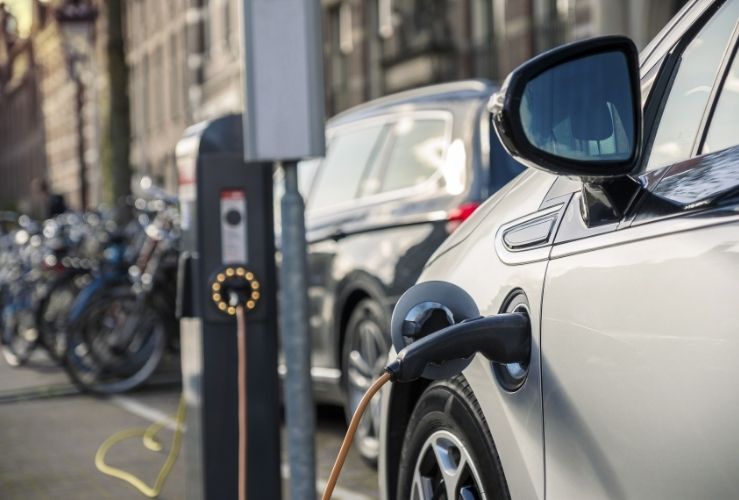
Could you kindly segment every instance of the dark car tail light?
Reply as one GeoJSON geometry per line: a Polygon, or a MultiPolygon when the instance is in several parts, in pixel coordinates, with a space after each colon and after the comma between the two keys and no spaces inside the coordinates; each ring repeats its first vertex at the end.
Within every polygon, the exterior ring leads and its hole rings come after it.
{"type": "Polygon", "coordinates": [[[446,225],[447,232],[451,233],[455,230],[467,219],[468,219],[481,204],[480,202],[466,202],[451,210],[448,214],[448,221],[446,225]]]}

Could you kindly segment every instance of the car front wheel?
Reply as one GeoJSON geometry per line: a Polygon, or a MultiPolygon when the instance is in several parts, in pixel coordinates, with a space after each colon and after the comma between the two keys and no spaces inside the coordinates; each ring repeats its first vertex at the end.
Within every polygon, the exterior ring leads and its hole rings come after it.
{"type": "Polygon", "coordinates": [[[482,413],[470,387],[461,376],[450,380],[435,382],[422,394],[411,416],[404,439],[399,469],[397,498],[415,500],[455,500],[506,499],[510,498],[501,466],[493,441],[482,413]]]}

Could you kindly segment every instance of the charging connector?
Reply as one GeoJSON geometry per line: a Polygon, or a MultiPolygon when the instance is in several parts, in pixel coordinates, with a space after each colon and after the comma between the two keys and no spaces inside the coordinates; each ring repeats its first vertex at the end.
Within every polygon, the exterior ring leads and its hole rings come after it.
{"type": "Polygon", "coordinates": [[[363,397],[353,416],[325,489],[322,500],[330,500],[332,494],[363,413],[371,398],[389,381],[401,383],[409,382],[422,377],[429,367],[453,361],[459,361],[454,365],[458,371],[450,376],[458,374],[469,364],[476,353],[481,353],[492,361],[503,363],[528,362],[531,350],[531,325],[527,315],[520,313],[506,313],[487,317],[479,317],[465,320],[424,336],[408,345],[398,352],[396,359],[385,367],[386,373],[373,383],[363,397]]]}
{"type": "Polygon", "coordinates": [[[399,352],[396,359],[384,369],[391,374],[393,382],[409,382],[420,378],[429,365],[456,360],[466,360],[468,365],[475,353],[480,353],[492,361],[503,363],[520,363],[528,361],[530,354],[530,323],[527,315],[519,313],[508,313],[469,319],[434,332],[410,344],[399,352]]]}

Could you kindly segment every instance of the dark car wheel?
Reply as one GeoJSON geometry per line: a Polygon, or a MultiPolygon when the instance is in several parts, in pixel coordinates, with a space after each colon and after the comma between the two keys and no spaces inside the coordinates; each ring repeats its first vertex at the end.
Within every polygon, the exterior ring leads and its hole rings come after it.
{"type": "MultiPolygon", "coordinates": [[[[346,396],[344,405],[347,422],[350,420],[360,400],[373,381],[381,375],[386,364],[389,347],[389,326],[382,305],[371,299],[364,299],[357,304],[348,321],[344,341],[342,362],[344,387],[346,396]]],[[[355,446],[361,457],[371,465],[376,465],[379,450],[380,400],[374,397],[359,426],[355,439],[355,446]]]]}
{"type": "Polygon", "coordinates": [[[469,386],[461,376],[451,380],[434,382],[421,396],[410,418],[404,440],[399,470],[397,498],[415,500],[441,500],[506,499],[510,498],[501,466],[493,441],[478,404],[469,386]]]}

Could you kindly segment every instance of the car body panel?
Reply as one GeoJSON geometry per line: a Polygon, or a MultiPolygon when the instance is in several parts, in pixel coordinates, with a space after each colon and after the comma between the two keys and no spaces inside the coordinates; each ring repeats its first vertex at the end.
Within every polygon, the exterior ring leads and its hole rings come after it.
{"type": "MultiPolygon", "coordinates": [[[[739,435],[735,430],[739,407],[735,381],[739,375],[739,307],[739,208],[737,201],[739,163],[737,146],[698,156],[705,123],[716,98],[714,89],[697,136],[692,158],[641,175],[639,196],[622,219],[591,228],[583,221],[579,181],[528,170],[494,196],[434,253],[418,281],[443,280],[459,285],[473,297],[483,315],[499,313],[509,291],[521,287],[530,303],[534,339],[529,378],[517,393],[503,391],[487,361],[479,355],[463,373],[473,390],[493,436],[512,498],[562,500],[576,498],[739,498],[739,435]],[[555,235],[544,221],[556,211],[555,235]],[[520,252],[509,243],[536,242],[520,252]],[[506,241],[509,229],[522,231],[506,241]]],[[[651,136],[681,56],[678,50],[726,3],[713,0],[693,0],[642,54],[642,102],[645,107],[645,141],[651,136]]],[[[397,419],[400,388],[390,386],[383,391],[380,467],[381,497],[394,500],[393,472],[387,468],[398,462],[396,441],[405,431],[392,428],[397,419]]],[[[730,43],[737,43],[737,27],[730,43]]],[[[637,164],[633,175],[643,172],[637,164]]]]}
{"type": "Polygon", "coordinates": [[[737,334],[739,277],[739,212],[723,211],[709,215],[664,220],[555,248],[547,273],[542,320],[543,383],[548,499],[578,498],[737,498],[739,494],[739,434],[735,432],[739,403],[735,382],[739,377],[739,338],[737,334]]]}
{"type": "MultiPolygon", "coordinates": [[[[494,437],[512,496],[518,498],[544,498],[543,429],[540,384],[538,319],[541,306],[542,285],[546,268],[546,256],[525,264],[506,265],[496,256],[495,239],[499,226],[507,221],[505,215],[528,211],[535,213],[554,180],[554,176],[539,172],[528,170],[511,182],[511,189],[503,189],[505,196],[495,195],[480,208],[484,214],[488,205],[495,205],[495,216],[470,219],[459,229],[468,235],[460,241],[452,239],[443,245],[431,266],[427,267],[418,282],[440,279],[462,286],[478,304],[481,314],[489,315],[498,313],[512,293],[520,289],[526,294],[531,312],[533,329],[532,358],[527,379],[522,388],[514,393],[507,392],[497,383],[490,362],[478,355],[464,373],[478,400],[494,437]],[[466,226],[478,224],[472,233],[465,231],[466,226]]],[[[394,492],[384,471],[387,457],[381,453],[380,472],[384,498],[394,498],[394,492]]],[[[388,391],[383,396],[383,411],[386,416],[391,410],[386,406],[391,398],[388,391]]]]}

